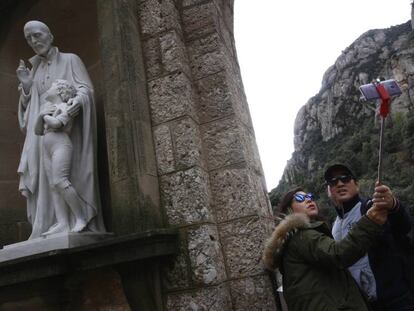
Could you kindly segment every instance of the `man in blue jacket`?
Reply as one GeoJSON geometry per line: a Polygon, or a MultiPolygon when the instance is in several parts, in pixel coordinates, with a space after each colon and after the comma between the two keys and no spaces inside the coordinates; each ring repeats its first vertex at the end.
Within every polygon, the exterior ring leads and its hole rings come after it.
{"type": "Polygon", "coordinates": [[[377,184],[372,199],[368,200],[360,198],[357,178],[347,166],[340,164],[336,164],[328,167],[325,172],[324,176],[327,186],[328,194],[334,204],[338,214],[333,225],[332,233],[335,239],[339,240],[346,236],[351,227],[365,214],[371,204],[376,204],[388,210],[389,214],[388,220],[385,225],[385,231],[376,247],[371,248],[365,256],[348,269],[361,289],[366,295],[374,311],[405,311],[414,310],[414,278],[412,264],[409,256],[413,254],[408,235],[413,228],[412,220],[408,211],[393,194],[388,186],[377,184]]]}

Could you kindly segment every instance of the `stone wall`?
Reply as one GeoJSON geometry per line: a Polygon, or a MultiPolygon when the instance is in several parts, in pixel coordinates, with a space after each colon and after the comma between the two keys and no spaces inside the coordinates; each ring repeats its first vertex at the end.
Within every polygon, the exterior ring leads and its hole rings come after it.
{"type": "Polygon", "coordinates": [[[182,239],[181,252],[171,267],[165,267],[166,306],[168,310],[270,310],[275,308],[270,284],[260,264],[260,255],[264,240],[268,237],[272,225],[265,183],[235,51],[233,32],[233,1],[223,0],[205,1],[140,0],[138,9],[147,79],[161,196],[161,205],[165,212],[165,222],[180,229],[182,239]]]}

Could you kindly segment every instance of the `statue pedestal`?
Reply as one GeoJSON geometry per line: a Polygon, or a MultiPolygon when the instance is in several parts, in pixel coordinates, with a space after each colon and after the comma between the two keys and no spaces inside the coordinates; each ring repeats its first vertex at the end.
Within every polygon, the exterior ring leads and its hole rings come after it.
{"type": "Polygon", "coordinates": [[[88,310],[92,309],[121,310],[162,310],[161,267],[168,265],[174,255],[178,255],[179,247],[179,239],[178,232],[173,229],[154,229],[148,231],[122,236],[113,236],[109,234],[77,233],[66,233],[9,245],[4,249],[0,251],[0,306],[4,306],[8,310],[61,310],[63,305],[68,310],[88,310]]]}
{"type": "Polygon", "coordinates": [[[56,250],[66,249],[94,244],[113,237],[113,233],[103,233],[83,232],[79,233],[69,232],[65,232],[52,235],[46,237],[42,237],[21,242],[4,246],[4,247],[0,252],[0,263],[6,261],[56,250]]]}

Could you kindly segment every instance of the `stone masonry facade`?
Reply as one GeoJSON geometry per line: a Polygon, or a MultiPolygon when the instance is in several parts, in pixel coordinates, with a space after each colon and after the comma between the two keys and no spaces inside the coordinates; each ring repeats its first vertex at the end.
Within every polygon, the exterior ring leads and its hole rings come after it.
{"type": "Polygon", "coordinates": [[[262,268],[260,257],[264,242],[269,235],[273,225],[271,211],[256,142],[237,60],[233,32],[233,0],[140,0],[138,4],[138,10],[153,134],[160,188],[161,205],[166,225],[178,228],[181,236],[181,250],[173,264],[164,268],[163,284],[167,310],[274,310],[275,306],[270,283],[262,268]]]}

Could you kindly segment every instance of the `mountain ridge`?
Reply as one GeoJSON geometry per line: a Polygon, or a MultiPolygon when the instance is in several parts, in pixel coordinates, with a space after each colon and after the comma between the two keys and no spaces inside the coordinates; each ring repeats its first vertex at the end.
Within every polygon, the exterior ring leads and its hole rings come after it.
{"type": "Polygon", "coordinates": [[[414,189],[410,182],[410,176],[414,176],[414,94],[414,38],[410,21],[403,24],[384,29],[368,30],[355,40],[324,73],[320,90],[298,111],[294,126],[294,151],[286,166],[278,186],[270,192],[270,198],[273,206],[277,205],[281,195],[293,186],[301,185],[318,195],[326,213],[330,214],[329,201],[325,193],[323,171],[330,164],[340,162],[350,165],[358,176],[361,190],[366,196],[372,193],[376,178],[378,158],[379,123],[376,114],[376,103],[370,102],[362,103],[358,86],[368,83],[379,77],[396,80],[404,93],[392,101],[392,111],[386,122],[384,142],[384,183],[388,184],[403,200],[414,203],[414,189]]]}

